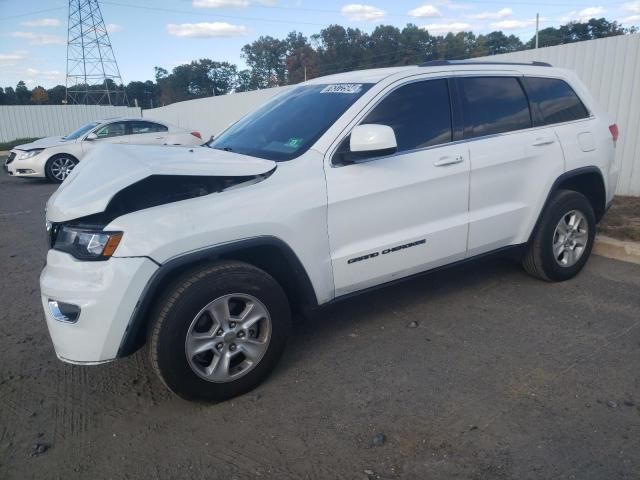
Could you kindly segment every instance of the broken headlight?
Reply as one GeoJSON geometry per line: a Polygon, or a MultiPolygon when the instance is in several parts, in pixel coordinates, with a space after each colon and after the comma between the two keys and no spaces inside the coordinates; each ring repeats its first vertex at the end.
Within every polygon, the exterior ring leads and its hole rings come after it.
{"type": "Polygon", "coordinates": [[[63,226],[57,233],[53,247],[54,249],[68,253],[80,260],[106,260],[112,256],[120,242],[123,236],[123,232],[107,232],[100,230],[96,230],[67,226],[63,226]]]}

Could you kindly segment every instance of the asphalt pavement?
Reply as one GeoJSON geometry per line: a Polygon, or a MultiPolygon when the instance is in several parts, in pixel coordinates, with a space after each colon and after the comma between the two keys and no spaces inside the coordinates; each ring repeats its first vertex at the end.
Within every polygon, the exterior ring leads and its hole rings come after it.
{"type": "Polygon", "coordinates": [[[298,319],[289,347],[274,374],[251,394],[214,406],[188,403],[167,392],[148,367],[144,352],[110,364],[91,367],[68,366],[56,360],[41,310],[37,280],[45,259],[44,204],[56,187],[45,182],[0,176],[0,479],[204,478],[213,479],[277,478],[362,479],[640,479],[640,266],[593,256],[578,278],[558,285],[532,279],[507,258],[491,258],[419,278],[333,305],[309,319],[298,319]]]}

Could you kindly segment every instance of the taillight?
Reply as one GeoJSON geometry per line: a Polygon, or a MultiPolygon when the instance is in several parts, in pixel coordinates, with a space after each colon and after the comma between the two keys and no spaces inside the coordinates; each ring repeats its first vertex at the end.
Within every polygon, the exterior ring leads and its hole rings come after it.
{"type": "Polygon", "coordinates": [[[200,139],[202,139],[200,132],[196,131],[192,131],[194,132],[191,132],[191,136],[192,135],[200,139]]]}
{"type": "Polygon", "coordinates": [[[619,136],[619,130],[617,124],[613,124],[609,126],[609,129],[612,136],[614,142],[616,142],[619,136]]]}

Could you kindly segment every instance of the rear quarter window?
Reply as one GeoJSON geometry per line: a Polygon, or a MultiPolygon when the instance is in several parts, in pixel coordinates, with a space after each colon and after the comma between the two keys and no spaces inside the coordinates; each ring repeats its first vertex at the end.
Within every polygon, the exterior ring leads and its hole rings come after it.
{"type": "Polygon", "coordinates": [[[534,125],[546,125],[572,121],[587,118],[590,114],[580,99],[571,87],[564,81],[560,79],[531,77],[524,77],[523,82],[528,95],[534,115],[534,125]]]}

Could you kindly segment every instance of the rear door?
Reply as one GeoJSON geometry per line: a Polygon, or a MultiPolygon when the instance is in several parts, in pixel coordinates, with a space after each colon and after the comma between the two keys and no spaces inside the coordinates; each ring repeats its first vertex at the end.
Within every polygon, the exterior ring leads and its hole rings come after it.
{"type": "Polygon", "coordinates": [[[131,144],[157,144],[161,145],[165,143],[168,135],[168,127],[158,123],[140,120],[141,121],[130,121],[130,138],[129,140],[131,144]]]}
{"type": "Polygon", "coordinates": [[[553,129],[545,126],[534,128],[529,103],[521,82],[521,76],[484,76],[468,75],[457,78],[464,118],[464,137],[468,142],[471,166],[470,183],[468,257],[506,246],[525,242],[537,218],[540,207],[553,182],[564,170],[564,159],[562,150],[553,129]]]}
{"type": "MultiPolygon", "coordinates": [[[[566,161],[566,170],[572,170],[576,168],[591,165],[600,165],[605,157],[599,150],[598,134],[595,130],[597,123],[570,85],[562,79],[538,77],[525,77],[522,81],[531,102],[534,125],[545,126],[552,126],[562,143],[566,161]]],[[[605,132],[605,140],[609,140],[609,132],[605,132]]]]}

